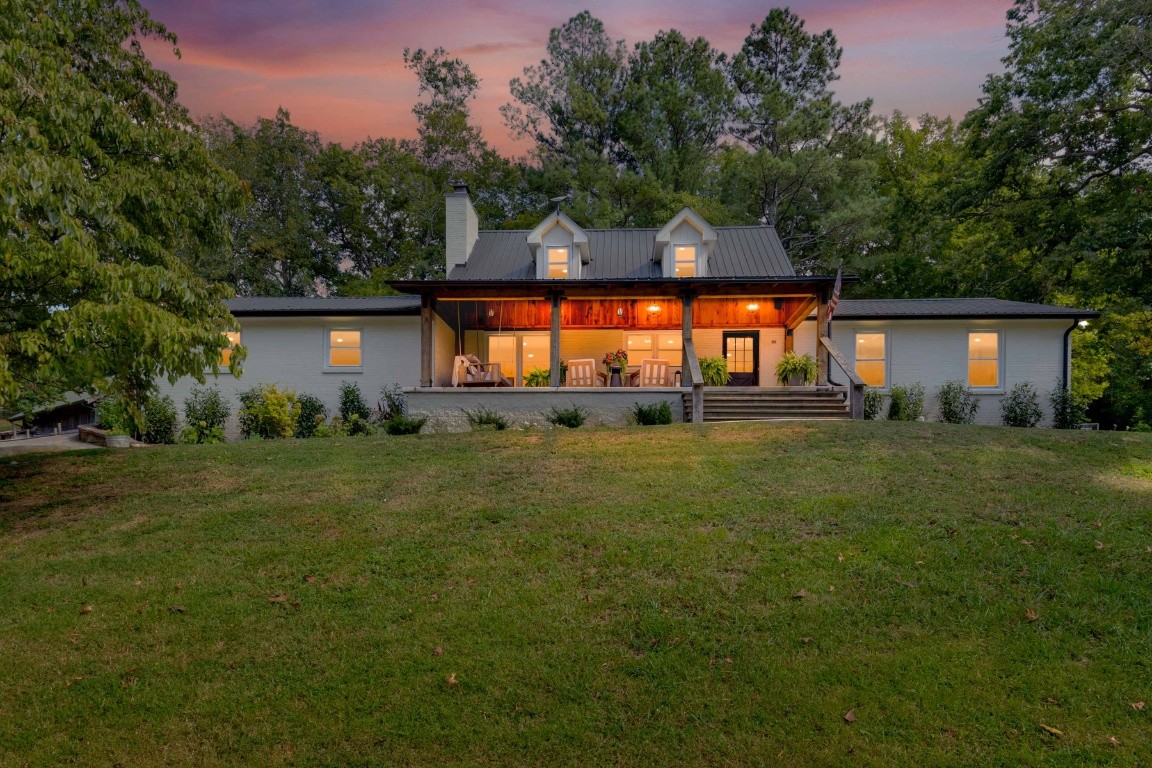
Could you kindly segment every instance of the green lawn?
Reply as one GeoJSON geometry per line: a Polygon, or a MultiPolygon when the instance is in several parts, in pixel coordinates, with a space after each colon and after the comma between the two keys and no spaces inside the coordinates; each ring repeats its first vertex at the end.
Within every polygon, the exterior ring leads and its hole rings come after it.
{"type": "Polygon", "coordinates": [[[1057,766],[1148,765],[1152,757],[1152,435],[841,422],[491,433],[234,444],[12,458],[0,461],[0,765],[541,765],[1057,766]]]}

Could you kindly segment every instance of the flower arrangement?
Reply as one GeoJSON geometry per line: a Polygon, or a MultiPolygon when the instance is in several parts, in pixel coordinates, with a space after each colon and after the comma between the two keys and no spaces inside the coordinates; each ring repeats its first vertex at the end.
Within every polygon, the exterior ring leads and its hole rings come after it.
{"type": "Polygon", "coordinates": [[[627,350],[619,349],[614,352],[606,353],[602,361],[606,369],[610,372],[613,366],[620,366],[622,370],[627,366],[628,358],[627,350]]]}

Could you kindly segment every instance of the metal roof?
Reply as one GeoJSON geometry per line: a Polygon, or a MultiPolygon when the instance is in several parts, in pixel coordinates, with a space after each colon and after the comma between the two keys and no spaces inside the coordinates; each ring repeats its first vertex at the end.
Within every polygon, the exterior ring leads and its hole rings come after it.
{"type": "MultiPolygon", "coordinates": [[[[718,235],[716,245],[709,257],[708,271],[709,277],[795,277],[794,269],[774,228],[765,226],[715,227],[718,235]]],[[[589,242],[590,260],[583,268],[581,277],[587,279],[659,279],[663,277],[659,263],[654,258],[658,228],[632,229],[585,229],[589,242]]],[[[466,264],[454,267],[448,277],[453,280],[536,280],[535,261],[527,242],[528,230],[481,231],[466,264]]]]}
{"type": "Polygon", "coordinates": [[[929,298],[925,299],[890,299],[844,300],[839,303],[834,316],[838,319],[955,318],[983,317],[996,318],[1053,318],[1088,319],[1100,317],[1097,311],[992,298],[929,298]]]}
{"type": "Polygon", "coordinates": [[[398,296],[348,297],[247,297],[233,299],[225,302],[232,315],[362,315],[419,314],[420,300],[419,296],[403,295],[398,296]]]}

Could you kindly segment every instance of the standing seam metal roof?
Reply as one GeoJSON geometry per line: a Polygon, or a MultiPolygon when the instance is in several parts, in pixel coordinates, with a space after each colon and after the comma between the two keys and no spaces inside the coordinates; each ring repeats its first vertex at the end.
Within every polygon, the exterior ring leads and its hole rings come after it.
{"type": "MultiPolygon", "coordinates": [[[[765,226],[741,226],[737,227],[716,227],[717,242],[709,258],[708,277],[794,277],[794,269],[774,228],[765,226]]],[[[583,268],[581,277],[585,279],[662,279],[660,264],[654,258],[656,251],[655,239],[659,229],[635,228],[631,229],[588,229],[590,261],[583,268]]],[[[454,267],[448,279],[475,280],[535,280],[536,274],[532,252],[527,243],[527,230],[480,231],[466,265],[454,267]]]]}

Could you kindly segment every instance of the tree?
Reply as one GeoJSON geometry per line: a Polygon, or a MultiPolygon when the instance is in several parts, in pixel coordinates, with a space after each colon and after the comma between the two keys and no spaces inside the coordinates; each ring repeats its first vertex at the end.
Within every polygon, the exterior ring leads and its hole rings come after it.
{"type": "Polygon", "coordinates": [[[334,277],[338,268],[320,225],[321,181],[319,163],[323,147],[318,134],[294,125],[287,110],[279,108],[274,118],[258,118],[253,126],[243,126],[223,116],[207,119],[203,126],[215,159],[242,179],[249,194],[248,206],[231,218],[233,250],[223,260],[223,274],[213,275],[236,285],[239,292],[245,295],[307,296],[316,293],[318,281],[322,285],[334,277]]]}
{"type": "Polygon", "coordinates": [[[202,381],[205,369],[215,369],[233,322],[223,303],[230,291],[197,277],[181,256],[223,246],[228,236],[223,214],[238,200],[237,180],[213,163],[193,122],[178,101],[175,82],[149,62],[141,46],[145,37],[175,46],[175,38],[133,0],[61,0],[50,5],[29,0],[9,0],[0,19],[0,237],[0,400],[7,402],[23,394],[47,399],[63,388],[96,389],[121,395],[139,418],[139,408],[158,377],[192,376],[202,381]]]}
{"type": "Polygon", "coordinates": [[[706,186],[711,161],[719,148],[718,142],[731,115],[733,95],[726,78],[726,58],[701,37],[689,41],[679,31],[659,32],[652,41],[638,43],[630,58],[619,121],[621,151],[630,168],[641,175],[652,175],[662,188],[676,193],[700,191],[706,186]]]}
{"type": "Polygon", "coordinates": [[[729,66],[736,95],[735,115],[728,130],[741,144],[727,153],[723,186],[726,199],[743,214],[775,227],[800,270],[827,269],[835,260],[856,254],[872,240],[880,202],[871,187],[876,151],[870,100],[845,107],[836,101],[829,87],[836,79],[842,52],[831,30],[809,35],[802,20],[788,9],[773,9],[759,26],[754,26],[729,66]]]}

